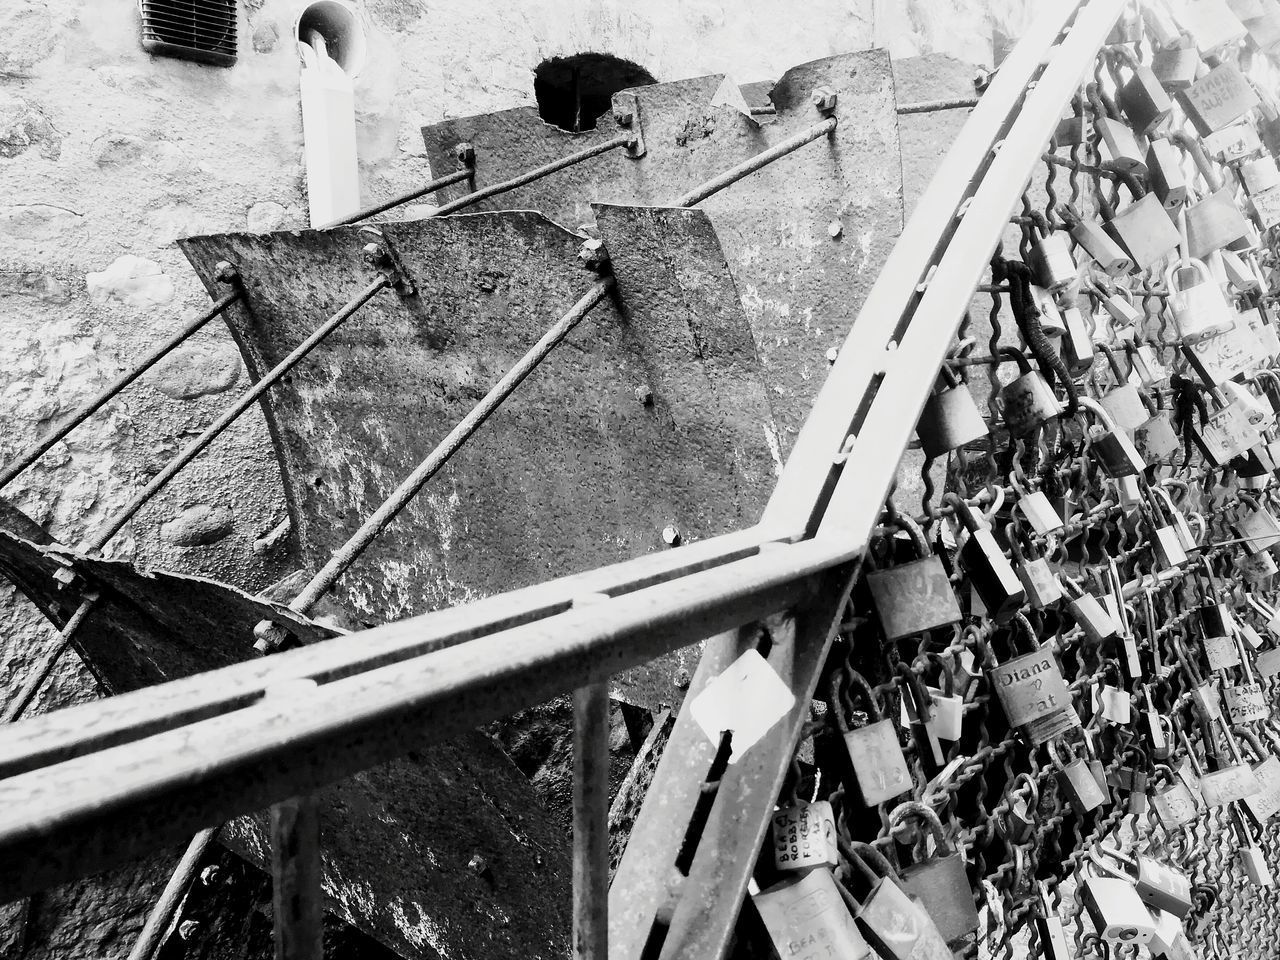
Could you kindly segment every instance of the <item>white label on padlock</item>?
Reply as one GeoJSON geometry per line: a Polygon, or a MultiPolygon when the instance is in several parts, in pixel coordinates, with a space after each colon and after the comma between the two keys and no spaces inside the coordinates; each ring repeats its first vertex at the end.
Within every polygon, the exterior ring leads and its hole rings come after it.
{"type": "Polygon", "coordinates": [[[1204,149],[1211,157],[1229,163],[1247,156],[1261,149],[1259,137],[1252,124],[1246,122],[1229,125],[1204,137],[1203,142],[1204,149]]]}
{"type": "Polygon", "coordinates": [[[1280,184],[1252,195],[1250,199],[1264,228],[1268,228],[1280,223],[1280,184]]]}
{"type": "Polygon", "coordinates": [[[1261,436],[1243,411],[1233,404],[1213,414],[1203,428],[1202,435],[1203,442],[1215,460],[1220,464],[1224,464],[1236,456],[1244,452],[1261,441],[1261,436]]]}
{"type": "Polygon", "coordinates": [[[796,702],[794,694],[757,650],[752,649],[745,652],[693,699],[690,705],[691,715],[714,744],[719,745],[724,731],[732,731],[730,763],[734,763],[769,732],[776,722],[792,710],[796,702]]]}

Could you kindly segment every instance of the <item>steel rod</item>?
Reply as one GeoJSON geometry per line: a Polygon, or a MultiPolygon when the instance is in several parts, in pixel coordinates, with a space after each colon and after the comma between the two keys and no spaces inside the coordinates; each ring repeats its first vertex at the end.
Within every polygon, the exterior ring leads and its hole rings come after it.
{"type": "Polygon", "coordinates": [[[908,103],[897,105],[896,112],[900,115],[927,113],[959,109],[967,109],[975,107],[979,101],[978,97],[968,97],[908,103]]]}
{"type": "MultiPolygon", "coordinates": [[[[273,922],[276,960],[323,960],[323,902],[318,803],[314,795],[291,796],[274,804],[270,808],[270,837],[273,884],[273,922]]],[[[315,681],[299,680],[268,691],[267,700],[288,701],[298,694],[315,690],[315,681]]]]}
{"type": "Polygon", "coordinates": [[[150,912],[126,960],[152,960],[172,925],[173,920],[187,892],[194,881],[205,854],[217,831],[213,828],[207,828],[198,832],[191,840],[150,912]]]}
{"type": "Polygon", "coordinates": [[[704,200],[748,175],[810,143],[833,132],[839,120],[833,116],[726,170],[714,178],[692,189],[677,199],[673,205],[680,207],[690,207],[704,200]]]}
{"type": "Polygon", "coordinates": [[[186,465],[197,456],[246,411],[268,389],[289,372],[319,344],[374,296],[390,284],[388,278],[380,276],[363,289],[356,297],[333,315],[241,397],[183,451],[166,465],[139,493],[81,548],[87,552],[99,550],[158,492],[186,465]]]}
{"type": "Polygon", "coordinates": [[[426,216],[433,217],[446,215],[493,196],[508,192],[563,169],[615,149],[628,146],[635,138],[629,134],[624,134],[604,142],[558,159],[513,178],[477,190],[445,203],[426,216]]]}
{"type": "Polygon", "coordinates": [[[612,277],[599,280],[526,352],[374,512],[341,548],[333,553],[328,561],[291,603],[289,608],[302,613],[309,611],[439,470],[444,467],[463,445],[503,402],[577,325],[615,287],[612,277]]]}
{"type": "Polygon", "coordinates": [[[97,602],[97,596],[89,596],[84,598],[48,649],[37,663],[19,693],[7,706],[0,722],[12,723],[21,719],[25,712],[47,680],[58,661],[97,602]]]}
{"type": "Polygon", "coordinates": [[[609,697],[607,683],[595,683],[574,691],[573,815],[573,956],[579,960],[607,960],[608,948],[609,836],[608,820],[609,800],[609,697]]]}
{"type": "Polygon", "coordinates": [[[474,176],[474,169],[469,166],[435,179],[423,186],[397,196],[389,200],[327,224],[319,229],[324,229],[351,224],[377,215],[395,207],[399,206],[458,182],[474,176]]]}
{"type": "MultiPolygon", "coordinates": [[[[781,546],[749,558],[432,653],[327,684],[283,703],[264,699],[248,707],[0,781],[0,860],[9,868],[0,873],[0,900],[107,868],[213,825],[350,775],[429,742],[436,742],[581,686],[602,682],[613,674],[716,633],[761,619],[812,597],[822,570],[848,562],[859,545],[809,542],[781,546]]],[[[351,647],[414,631],[412,626],[393,624],[314,646],[351,647]]],[[[231,667],[208,672],[203,679],[215,685],[231,667]]]]}
{"type": "Polygon", "coordinates": [[[118,378],[19,457],[0,470],[0,488],[4,487],[18,475],[32,465],[73,430],[102,408],[109,401],[177,347],[183,343],[241,297],[241,292],[236,290],[220,298],[203,314],[183,327],[168,340],[156,348],[137,365],[118,378]]]}

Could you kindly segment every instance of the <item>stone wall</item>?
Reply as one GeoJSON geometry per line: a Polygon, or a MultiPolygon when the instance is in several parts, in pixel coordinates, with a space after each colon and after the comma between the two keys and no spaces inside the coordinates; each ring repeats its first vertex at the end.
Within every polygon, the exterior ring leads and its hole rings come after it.
{"type": "MultiPolygon", "coordinates": [[[[208,302],[174,242],[181,235],[242,229],[258,231],[305,226],[305,179],[292,31],[300,0],[245,0],[240,9],[240,57],[229,70],[150,56],[140,49],[135,0],[6,0],[0,7],[0,462],[18,452],[208,302]]],[[[532,69],[545,58],[591,51],[613,54],[638,63],[660,80],[725,72],[741,83],[773,79],[793,64],[878,43],[900,57],[937,49],[971,61],[990,61],[992,44],[1018,32],[1027,0],[812,0],[800,7],[788,0],[648,0],[644,2],[525,0],[518,4],[369,0],[359,5],[369,34],[369,57],[356,89],[363,196],[372,202],[430,177],[419,128],[445,118],[533,103],[532,69]]],[[[3,491],[61,541],[76,542],[103,521],[216,415],[246,381],[230,339],[217,322],[3,491]]],[[[253,410],[114,539],[107,553],[260,588],[292,570],[291,544],[267,536],[286,517],[275,463],[260,416],[253,410]]],[[[27,930],[33,956],[113,958],[125,954],[153,893],[159,862],[119,880],[89,881],[34,901],[27,930]]],[[[0,704],[52,637],[35,610],[0,584],[0,704]]],[[[93,682],[73,657],[67,657],[36,710],[95,696],[93,682]]],[[[23,911],[0,906],[0,930],[23,911]]]]}

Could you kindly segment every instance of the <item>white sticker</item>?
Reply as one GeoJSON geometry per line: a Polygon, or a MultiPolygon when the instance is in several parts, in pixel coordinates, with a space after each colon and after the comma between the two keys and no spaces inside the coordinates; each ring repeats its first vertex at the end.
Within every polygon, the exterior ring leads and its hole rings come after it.
{"type": "Polygon", "coordinates": [[[794,694],[757,650],[752,649],[745,652],[692,700],[690,707],[691,715],[715,745],[719,745],[724,731],[732,731],[730,763],[734,763],[767,733],[776,722],[792,710],[796,701],[794,694]]]}

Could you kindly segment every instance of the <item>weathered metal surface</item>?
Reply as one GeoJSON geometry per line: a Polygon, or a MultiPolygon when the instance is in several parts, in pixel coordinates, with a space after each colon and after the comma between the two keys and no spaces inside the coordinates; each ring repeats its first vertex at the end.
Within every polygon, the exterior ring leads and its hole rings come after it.
{"type": "MultiPolygon", "coordinates": [[[[671,525],[688,541],[748,526],[759,513],[772,481],[769,402],[723,254],[702,212],[616,212],[607,222],[614,245],[642,255],[619,255],[616,266],[621,304],[602,302],[430,483],[339,583],[336,595],[360,616],[378,623],[666,548],[661,531],[671,525]],[[679,258],[660,252],[668,245],[683,250],[679,258]]],[[[581,239],[533,213],[489,213],[381,226],[418,288],[413,297],[382,296],[323,346],[269,400],[267,409],[304,553],[312,564],[325,560],[490,386],[595,279],[576,259],[581,239]]],[[[202,277],[223,258],[237,264],[246,284],[248,309],[227,314],[253,375],[267,369],[311,328],[315,318],[368,280],[356,228],[320,233],[218,236],[183,241],[202,277]]],[[[691,670],[697,654],[686,654],[687,664],[653,668],[618,683],[628,700],[677,703],[679,669],[691,670]]]]}
{"type": "MultiPolygon", "coordinates": [[[[591,202],[666,205],[691,187],[821,120],[808,98],[813,88],[826,85],[839,95],[836,116],[849,118],[831,137],[808,145],[704,202],[724,248],[757,342],[778,425],[777,454],[784,457],[827,372],[826,351],[841,344],[875,275],[902,227],[901,179],[893,87],[888,54],[880,49],[812,61],[789,69],[770,92],[777,113],[762,123],[729,106],[710,105],[723,77],[713,76],[634,88],[647,151],[641,159],[610,153],[480,204],[480,209],[535,209],[570,227],[592,221],[591,202]]],[[[506,179],[526,169],[617,135],[612,117],[605,117],[593,131],[572,134],[543,123],[533,106],[447,121],[423,129],[432,169],[452,169],[454,145],[465,140],[476,146],[476,187],[506,179]]],[[[452,197],[464,191],[460,184],[440,194],[452,197]]]]}

